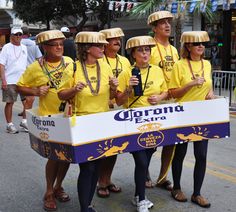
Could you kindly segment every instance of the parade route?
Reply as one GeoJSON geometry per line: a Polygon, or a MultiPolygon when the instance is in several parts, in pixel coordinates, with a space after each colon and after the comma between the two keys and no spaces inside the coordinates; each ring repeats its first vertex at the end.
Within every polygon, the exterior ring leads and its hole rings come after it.
{"type": "MultiPolygon", "coordinates": [[[[158,188],[148,189],[146,191],[147,196],[154,204],[154,208],[149,211],[154,212],[164,212],[168,211],[175,212],[201,212],[205,211],[214,212],[234,212],[236,205],[235,201],[236,181],[236,142],[236,118],[231,115],[231,137],[227,139],[213,140],[209,141],[208,154],[208,162],[205,179],[202,189],[202,195],[209,199],[212,205],[210,209],[203,209],[190,202],[190,198],[192,193],[194,157],[192,144],[189,145],[188,152],[185,160],[181,182],[183,190],[188,198],[188,202],[184,203],[180,203],[173,200],[169,192],[158,188]]],[[[0,127],[0,206],[0,212],[39,212],[44,211],[42,208],[43,203],[42,199],[45,191],[45,184],[44,173],[46,160],[31,149],[29,142],[28,134],[24,132],[16,134],[9,134],[5,132],[4,104],[1,101],[0,106],[1,110],[0,114],[1,118],[0,127]]],[[[129,153],[125,153],[118,156],[112,179],[114,183],[122,187],[122,192],[118,194],[111,194],[109,198],[105,199],[98,198],[95,193],[93,202],[98,212],[135,212],[136,208],[131,203],[134,191],[134,182],[133,178],[134,166],[133,158],[129,153]]],[[[67,203],[58,203],[58,212],[74,212],[79,211],[79,205],[77,193],[77,177],[79,173],[79,166],[76,164],[72,164],[64,181],[64,188],[70,195],[71,201],[67,203]]],[[[157,150],[152,159],[150,169],[152,179],[155,180],[159,174],[161,149],[157,150]]],[[[23,109],[19,100],[14,107],[13,117],[18,128],[21,119],[16,115],[23,109]]],[[[172,181],[171,170],[168,177],[172,181]]]]}

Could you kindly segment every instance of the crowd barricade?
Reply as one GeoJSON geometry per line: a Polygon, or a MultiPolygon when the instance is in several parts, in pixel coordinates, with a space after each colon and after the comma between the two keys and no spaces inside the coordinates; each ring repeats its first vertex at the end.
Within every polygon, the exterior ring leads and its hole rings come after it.
{"type": "Polygon", "coordinates": [[[236,111],[236,96],[234,92],[234,90],[236,86],[236,71],[231,71],[217,70],[213,70],[212,75],[213,84],[213,88],[215,95],[227,97],[229,100],[229,104],[230,110],[236,111]]]}

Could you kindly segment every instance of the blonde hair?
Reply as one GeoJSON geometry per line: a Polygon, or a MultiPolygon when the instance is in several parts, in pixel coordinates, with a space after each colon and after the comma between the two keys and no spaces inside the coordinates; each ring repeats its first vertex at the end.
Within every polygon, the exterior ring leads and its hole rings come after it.
{"type": "MultiPolygon", "coordinates": [[[[180,54],[181,58],[185,58],[184,59],[186,58],[191,59],[190,53],[189,49],[188,51],[189,44],[193,44],[191,43],[184,43],[181,45],[180,54]]],[[[201,59],[203,59],[204,55],[203,53],[201,56],[201,59]]]]}

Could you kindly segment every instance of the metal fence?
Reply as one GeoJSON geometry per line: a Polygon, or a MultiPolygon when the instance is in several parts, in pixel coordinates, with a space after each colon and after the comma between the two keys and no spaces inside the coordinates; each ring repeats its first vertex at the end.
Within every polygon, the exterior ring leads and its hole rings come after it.
{"type": "Polygon", "coordinates": [[[213,82],[214,95],[224,96],[229,98],[229,104],[230,110],[236,110],[236,97],[234,93],[234,90],[236,86],[236,72],[234,71],[233,71],[213,70],[212,76],[213,82]]]}

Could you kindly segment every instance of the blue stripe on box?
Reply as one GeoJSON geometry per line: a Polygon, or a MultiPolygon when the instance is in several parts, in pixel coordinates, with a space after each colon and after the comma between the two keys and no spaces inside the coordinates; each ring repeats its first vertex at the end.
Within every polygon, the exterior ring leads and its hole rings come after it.
{"type": "Polygon", "coordinates": [[[66,161],[72,163],[79,163],[98,159],[108,157],[113,155],[120,154],[127,152],[131,152],[141,150],[147,148],[153,148],[157,147],[162,146],[172,145],[185,142],[191,142],[203,140],[213,139],[226,138],[230,136],[229,130],[230,126],[229,122],[224,123],[212,124],[204,125],[192,126],[162,130],[151,132],[139,133],[131,135],[120,137],[112,138],[108,139],[76,146],[58,143],[54,142],[44,141],[34,136],[33,134],[29,133],[31,146],[36,152],[42,156],[53,160],[57,160],[66,161]]]}

